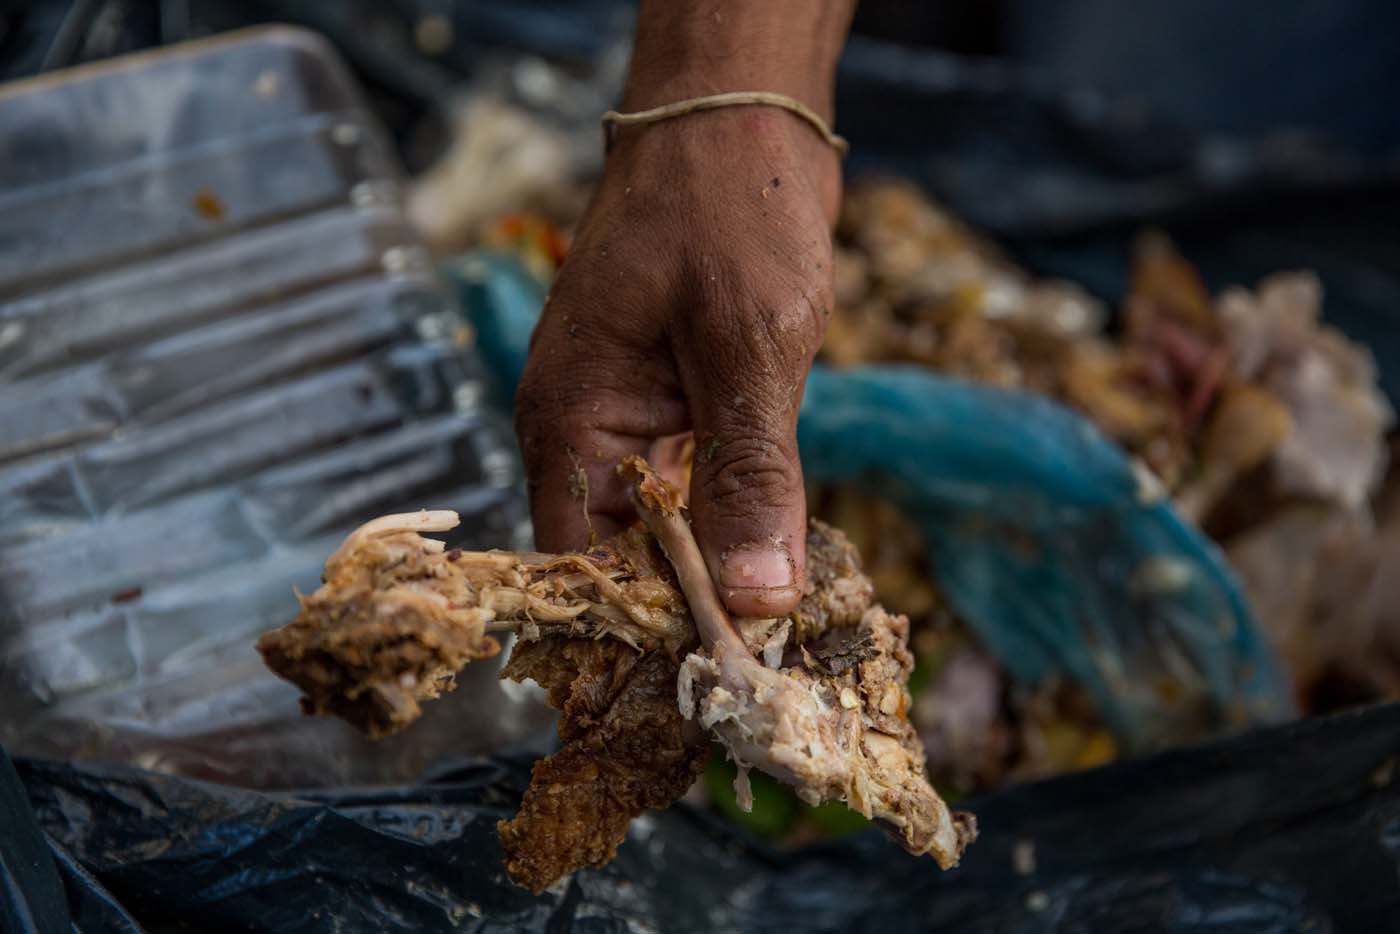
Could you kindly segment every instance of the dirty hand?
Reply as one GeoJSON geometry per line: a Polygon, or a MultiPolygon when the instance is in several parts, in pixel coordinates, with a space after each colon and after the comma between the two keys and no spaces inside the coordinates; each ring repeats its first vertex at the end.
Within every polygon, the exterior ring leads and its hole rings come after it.
{"type": "MultiPolygon", "coordinates": [[[[794,431],[804,382],[821,339],[832,300],[831,224],[840,198],[839,157],[807,123],[781,109],[752,106],[718,109],[619,131],[600,183],[537,327],[516,400],[517,429],[525,459],[538,547],[553,551],[586,547],[592,535],[607,537],[636,519],[627,491],[614,468],[625,454],[651,454],[658,439],[693,430],[695,453],[689,501],[694,529],[721,595],[731,612],[743,616],[779,616],[795,607],[804,578],[805,496],[794,431]]],[[[671,48],[687,24],[660,23],[678,7],[732,7],[735,16],[765,16],[767,4],[661,4],[643,5],[625,112],[725,90],[770,90],[790,94],[830,117],[830,77],[849,16],[848,4],[837,3],[835,51],[822,44],[823,64],[784,62],[781,74],[766,73],[783,55],[757,55],[751,73],[719,75],[711,68],[697,81],[682,64],[679,74],[649,73],[649,59],[663,72],[687,56],[671,48]]],[[[737,23],[744,47],[751,48],[767,26],[737,23]]],[[[791,20],[771,27],[792,53],[791,20]]]]}

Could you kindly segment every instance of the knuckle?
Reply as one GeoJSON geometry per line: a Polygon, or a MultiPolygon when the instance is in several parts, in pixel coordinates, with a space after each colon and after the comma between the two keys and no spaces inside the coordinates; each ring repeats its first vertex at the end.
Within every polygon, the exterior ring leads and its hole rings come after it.
{"type": "Polygon", "coordinates": [[[801,470],[796,458],[779,443],[768,439],[745,437],[717,445],[710,460],[704,467],[703,483],[709,509],[720,518],[751,516],[756,508],[786,507],[802,487],[801,470]]]}
{"type": "Polygon", "coordinates": [[[831,306],[831,297],[819,286],[798,287],[785,299],[770,305],[757,316],[769,343],[789,355],[805,356],[814,351],[825,330],[825,322],[831,306]]]}
{"type": "Polygon", "coordinates": [[[813,281],[785,268],[774,268],[773,263],[736,261],[715,272],[704,272],[699,282],[700,291],[699,312],[688,321],[691,338],[724,348],[745,359],[754,357],[792,363],[816,354],[833,301],[831,285],[825,280],[813,281]]]}

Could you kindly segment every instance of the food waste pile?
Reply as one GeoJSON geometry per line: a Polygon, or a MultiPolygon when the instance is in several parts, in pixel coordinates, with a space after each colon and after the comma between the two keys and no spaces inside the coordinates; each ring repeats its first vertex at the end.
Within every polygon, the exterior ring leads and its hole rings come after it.
{"type": "MultiPolygon", "coordinates": [[[[1151,471],[1181,513],[1219,543],[1289,672],[1300,711],[1310,716],[1400,695],[1400,594],[1392,594],[1400,567],[1400,476],[1390,470],[1393,412],[1378,387],[1373,356],[1324,321],[1322,283],[1307,270],[1283,270],[1249,286],[1235,285],[1213,295],[1198,272],[1162,232],[1143,231],[1133,244],[1129,285],[1114,310],[1070,281],[1037,279],[907,181],[878,177],[849,185],[836,232],[836,302],[820,357],[828,365],[909,364],[975,382],[1047,396],[1083,414],[1151,471]]],[[[1119,757],[1118,745],[1083,692],[1070,683],[1015,684],[942,597],[918,529],[890,504],[851,488],[810,487],[810,513],[843,530],[860,554],[882,605],[911,619],[913,721],[923,741],[933,784],[950,800],[1005,784],[1099,765],[1119,757]]],[[[846,811],[805,807],[783,789],[756,776],[752,812],[738,810],[731,791],[732,767],[716,759],[702,783],[710,802],[759,833],[795,842],[855,828],[846,811]]],[[[545,284],[567,252],[571,213],[555,210],[478,217],[468,242],[513,254],[545,284]]]]}
{"type": "MultiPolygon", "coordinates": [[[[837,302],[822,356],[837,367],[876,362],[921,365],[969,380],[1048,396],[1080,412],[1152,470],[1182,513],[1220,543],[1292,677],[1300,709],[1309,715],[1400,695],[1400,626],[1386,616],[1387,561],[1400,559],[1395,545],[1400,519],[1388,474],[1391,409],[1379,390],[1370,352],[1323,322],[1321,283],[1308,271],[1281,271],[1250,288],[1233,287],[1211,296],[1198,272],[1160,232],[1144,232],[1134,245],[1128,289],[1116,314],[1071,283],[1035,279],[908,183],[879,181],[853,186],[842,209],[836,261],[837,302]]],[[[939,597],[917,530],[886,504],[847,489],[814,489],[812,511],[845,528],[864,555],[881,600],[914,619],[919,664],[914,715],[928,747],[931,771],[943,786],[963,793],[1098,764],[1116,757],[1114,740],[1073,686],[1052,683],[1030,690],[1014,686],[939,597]]]]}

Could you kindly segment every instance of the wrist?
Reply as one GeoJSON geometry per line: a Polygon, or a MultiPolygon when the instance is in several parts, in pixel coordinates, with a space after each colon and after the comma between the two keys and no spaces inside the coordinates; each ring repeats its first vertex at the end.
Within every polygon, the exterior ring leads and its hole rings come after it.
{"type": "Polygon", "coordinates": [[[683,101],[730,92],[764,91],[785,95],[804,104],[831,126],[834,119],[834,106],[831,82],[820,78],[820,69],[793,70],[760,66],[750,68],[729,66],[723,69],[681,70],[669,65],[654,68],[635,62],[618,109],[625,113],[633,113],[683,101]]]}
{"type": "Polygon", "coordinates": [[[642,193],[648,201],[693,197],[696,189],[688,186],[729,185],[740,178],[757,193],[777,177],[785,195],[814,197],[828,226],[835,223],[841,192],[840,158],[837,151],[810,124],[785,109],[761,106],[737,106],[709,110],[646,125],[617,127],[605,164],[603,184],[606,189],[642,193]]]}
{"type": "Polygon", "coordinates": [[[805,104],[830,124],[834,117],[834,84],[836,67],[854,7],[852,0],[764,0],[760,2],[682,2],[678,0],[643,0],[639,13],[637,33],[621,110],[633,112],[692,98],[734,91],[766,91],[787,95],[805,104]]]}

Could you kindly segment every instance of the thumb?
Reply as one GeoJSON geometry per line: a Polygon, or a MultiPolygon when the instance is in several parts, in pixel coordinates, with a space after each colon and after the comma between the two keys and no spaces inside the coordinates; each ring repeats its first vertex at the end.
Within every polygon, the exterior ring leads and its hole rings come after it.
{"type": "Polygon", "coordinates": [[[724,339],[693,343],[705,358],[681,369],[696,436],[689,505],[697,540],[725,606],[737,617],[762,618],[785,615],[797,607],[805,581],[806,498],[796,439],[797,414],[815,340],[791,340],[787,347],[776,347],[741,327],[724,339]]]}
{"type": "Polygon", "coordinates": [[[737,617],[764,618],[786,615],[797,606],[805,577],[805,495],[794,440],[752,429],[742,432],[709,431],[702,436],[708,439],[698,446],[691,488],[691,511],[698,542],[725,606],[737,617]]]}

